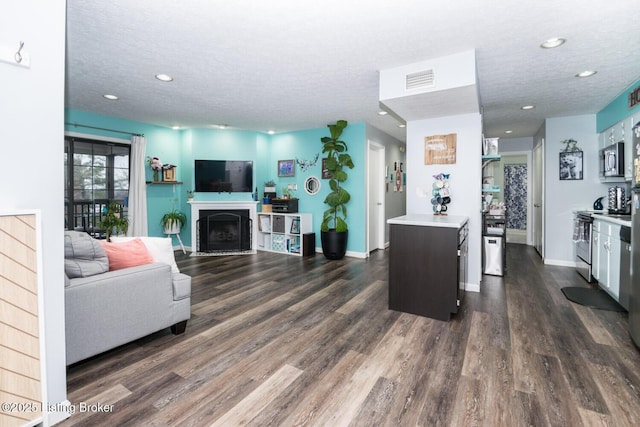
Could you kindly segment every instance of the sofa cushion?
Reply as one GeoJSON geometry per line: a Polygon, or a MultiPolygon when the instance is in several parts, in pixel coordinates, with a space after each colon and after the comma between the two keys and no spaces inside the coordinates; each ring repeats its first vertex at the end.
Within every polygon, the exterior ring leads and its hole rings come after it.
{"type": "Polygon", "coordinates": [[[65,231],[64,239],[65,259],[65,273],[69,278],[86,277],[105,272],[109,270],[109,262],[106,254],[99,242],[86,233],[77,231],[65,231]]]}
{"type": "MultiPolygon", "coordinates": [[[[161,237],[151,237],[144,236],[139,237],[145,245],[155,262],[162,262],[170,265],[172,273],[178,273],[180,272],[176,263],[172,244],[172,240],[169,236],[165,238],[161,237]]],[[[118,237],[111,237],[111,242],[126,242],[135,238],[133,237],[116,236],[118,237]]]]}
{"type": "Polygon", "coordinates": [[[100,241],[109,259],[109,270],[116,270],[143,265],[153,263],[153,258],[140,238],[135,238],[129,241],[117,243],[115,242],[100,241]]]}

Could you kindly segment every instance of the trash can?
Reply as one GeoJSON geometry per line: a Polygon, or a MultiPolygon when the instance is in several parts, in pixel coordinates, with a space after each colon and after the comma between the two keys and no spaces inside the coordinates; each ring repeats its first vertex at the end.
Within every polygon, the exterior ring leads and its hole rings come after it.
{"type": "Polygon", "coordinates": [[[486,274],[499,276],[503,276],[504,272],[503,257],[503,237],[486,235],[484,238],[484,266],[483,273],[486,274]]]}

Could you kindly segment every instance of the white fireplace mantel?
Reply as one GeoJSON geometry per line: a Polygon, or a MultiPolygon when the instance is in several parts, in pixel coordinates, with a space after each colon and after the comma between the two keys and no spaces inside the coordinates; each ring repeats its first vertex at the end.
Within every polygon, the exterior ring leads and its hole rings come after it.
{"type": "Polygon", "coordinates": [[[192,200],[187,202],[191,205],[191,242],[192,254],[195,254],[197,250],[197,222],[200,217],[200,210],[248,210],[250,219],[252,220],[252,234],[251,253],[256,253],[257,241],[257,201],[196,201],[192,200]]]}

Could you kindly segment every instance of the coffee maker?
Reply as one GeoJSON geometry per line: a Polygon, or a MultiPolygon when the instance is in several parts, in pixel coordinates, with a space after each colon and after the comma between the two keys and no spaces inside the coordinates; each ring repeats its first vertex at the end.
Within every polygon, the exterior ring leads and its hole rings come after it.
{"type": "Polygon", "coordinates": [[[609,214],[624,214],[628,213],[627,204],[627,199],[626,192],[624,187],[615,186],[608,189],[608,210],[609,214]]]}

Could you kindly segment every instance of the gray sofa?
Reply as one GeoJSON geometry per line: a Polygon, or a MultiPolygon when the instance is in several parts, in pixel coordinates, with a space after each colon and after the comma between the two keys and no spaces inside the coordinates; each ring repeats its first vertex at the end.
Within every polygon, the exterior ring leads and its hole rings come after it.
{"type": "Polygon", "coordinates": [[[184,332],[190,312],[191,277],[180,273],[172,272],[172,266],[166,263],[158,262],[111,271],[104,267],[105,252],[97,242],[85,233],[69,231],[65,235],[65,263],[66,281],[65,286],[66,347],[67,365],[71,364],[169,327],[175,335],[184,332]]]}

